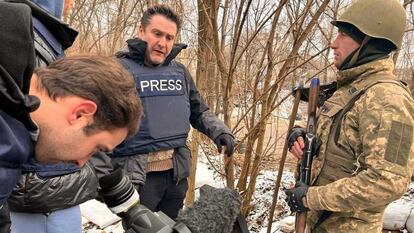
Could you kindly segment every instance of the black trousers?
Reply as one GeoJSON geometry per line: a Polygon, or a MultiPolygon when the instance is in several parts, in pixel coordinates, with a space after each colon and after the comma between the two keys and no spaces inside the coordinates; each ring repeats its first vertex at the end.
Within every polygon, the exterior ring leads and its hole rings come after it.
{"type": "Polygon", "coordinates": [[[10,233],[11,229],[11,222],[10,218],[9,209],[7,203],[5,203],[0,210],[0,233],[10,233]]]}
{"type": "Polygon", "coordinates": [[[147,173],[145,185],[139,188],[140,202],[151,210],[156,212],[161,211],[167,215],[174,220],[177,218],[178,212],[183,206],[183,202],[185,198],[188,187],[187,179],[184,179],[178,182],[174,180],[173,169],[157,172],[151,172],[147,173]]]}

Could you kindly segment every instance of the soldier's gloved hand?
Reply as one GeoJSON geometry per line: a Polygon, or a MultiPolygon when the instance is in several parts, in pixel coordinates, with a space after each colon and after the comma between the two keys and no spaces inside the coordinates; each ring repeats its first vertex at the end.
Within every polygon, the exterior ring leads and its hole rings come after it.
{"type": "Polygon", "coordinates": [[[290,208],[292,212],[302,212],[310,210],[305,206],[304,202],[306,202],[306,197],[308,190],[309,186],[303,183],[303,182],[297,181],[295,187],[291,189],[285,189],[284,192],[286,193],[287,197],[286,196],[286,201],[290,208]]]}
{"type": "Polygon", "coordinates": [[[289,151],[299,137],[305,138],[306,133],[305,129],[299,126],[294,126],[288,133],[288,145],[289,151]]]}
{"type": "Polygon", "coordinates": [[[301,159],[303,154],[304,147],[305,145],[304,140],[306,132],[304,128],[298,126],[294,126],[288,133],[288,146],[289,150],[293,155],[299,159],[301,159]]]}
{"type": "Polygon", "coordinates": [[[225,133],[221,134],[214,140],[214,142],[218,148],[218,152],[221,153],[222,151],[222,146],[225,146],[226,148],[225,153],[227,156],[231,156],[233,153],[235,142],[233,136],[229,134],[225,133]]]}

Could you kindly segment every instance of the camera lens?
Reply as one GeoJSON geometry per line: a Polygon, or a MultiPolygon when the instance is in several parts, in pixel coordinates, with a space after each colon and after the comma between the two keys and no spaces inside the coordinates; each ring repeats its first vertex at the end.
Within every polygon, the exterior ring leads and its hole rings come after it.
{"type": "Polygon", "coordinates": [[[104,176],[99,179],[99,183],[101,188],[100,193],[105,202],[108,206],[113,212],[117,213],[128,207],[132,204],[138,203],[138,195],[134,187],[127,176],[124,175],[122,169],[118,169],[108,175],[104,176]],[[124,206],[125,207],[120,209],[116,208],[120,206],[124,206]],[[117,210],[113,210],[114,207],[117,210]]]}

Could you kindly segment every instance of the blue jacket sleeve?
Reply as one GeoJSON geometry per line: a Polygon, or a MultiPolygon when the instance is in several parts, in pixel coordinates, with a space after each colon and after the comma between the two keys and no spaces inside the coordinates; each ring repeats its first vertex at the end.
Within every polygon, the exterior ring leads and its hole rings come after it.
{"type": "Polygon", "coordinates": [[[0,184],[0,205],[4,204],[18,180],[21,172],[20,168],[21,164],[27,161],[33,154],[33,145],[29,133],[22,123],[0,110],[0,184]]]}

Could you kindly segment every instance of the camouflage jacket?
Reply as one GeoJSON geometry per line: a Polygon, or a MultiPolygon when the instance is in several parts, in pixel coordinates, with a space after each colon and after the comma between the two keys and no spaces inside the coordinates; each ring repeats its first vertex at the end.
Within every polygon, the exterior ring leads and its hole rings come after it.
{"type": "Polygon", "coordinates": [[[404,194],[408,187],[412,173],[414,150],[413,136],[414,114],[414,100],[403,84],[392,80],[397,80],[393,73],[394,65],[391,59],[384,59],[375,61],[350,69],[339,72],[338,81],[338,89],[331,98],[327,100],[320,110],[317,129],[317,136],[323,141],[320,149],[312,164],[312,187],[308,189],[307,200],[310,210],[307,221],[309,227],[315,225],[324,209],[333,212],[328,219],[319,226],[312,232],[365,232],[381,232],[384,209],[389,203],[399,198],[404,194]],[[349,101],[354,92],[370,86],[366,91],[345,114],[338,124],[332,124],[335,118],[349,101]],[[332,125],[338,125],[336,133],[332,136],[332,125]],[[375,83],[379,80],[385,80],[385,82],[375,83]]]}

